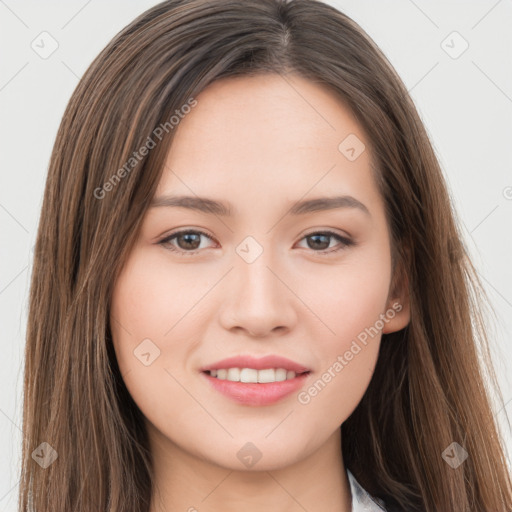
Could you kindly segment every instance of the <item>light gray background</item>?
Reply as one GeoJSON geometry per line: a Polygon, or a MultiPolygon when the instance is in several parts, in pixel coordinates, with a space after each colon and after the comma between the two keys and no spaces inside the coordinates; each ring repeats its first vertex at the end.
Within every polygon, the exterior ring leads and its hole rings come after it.
{"type": "MultiPolygon", "coordinates": [[[[491,333],[493,355],[506,405],[504,409],[494,408],[507,441],[507,451],[512,454],[512,437],[505,422],[506,412],[512,413],[512,383],[509,376],[512,365],[512,272],[510,267],[512,243],[512,66],[512,0],[453,1],[411,0],[340,0],[329,2],[350,16],[361,25],[384,51],[409,89],[427,128],[447,178],[452,196],[464,226],[465,238],[499,319],[491,333]],[[460,56],[465,39],[470,46],[460,56]]],[[[80,77],[93,59],[114,35],[134,18],[158,2],[152,1],[28,1],[0,0],[0,136],[1,150],[0,223],[1,229],[0,302],[2,355],[0,364],[0,512],[16,510],[20,455],[24,341],[32,253],[50,153],[65,106],[80,77]],[[39,35],[46,30],[58,43],[58,49],[45,60],[30,47],[33,42],[50,49],[49,37],[39,35]]]]}

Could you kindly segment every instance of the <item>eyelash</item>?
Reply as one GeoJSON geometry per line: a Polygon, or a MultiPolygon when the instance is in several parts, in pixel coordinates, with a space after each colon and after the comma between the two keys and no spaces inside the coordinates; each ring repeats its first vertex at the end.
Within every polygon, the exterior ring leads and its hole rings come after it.
{"type": "MultiPolygon", "coordinates": [[[[201,249],[197,249],[192,251],[186,251],[178,249],[170,244],[171,240],[183,234],[200,234],[212,240],[214,239],[205,232],[198,229],[192,230],[185,230],[174,232],[157,243],[171,251],[184,256],[195,256],[201,249]]],[[[354,246],[355,242],[352,240],[342,236],[335,232],[327,230],[321,231],[309,233],[300,240],[316,235],[325,235],[336,238],[340,242],[340,246],[337,248],[326,249],[319,251],[313,251],[314,253],[325,254],[336,253],[350,246],[354,246]]]]}

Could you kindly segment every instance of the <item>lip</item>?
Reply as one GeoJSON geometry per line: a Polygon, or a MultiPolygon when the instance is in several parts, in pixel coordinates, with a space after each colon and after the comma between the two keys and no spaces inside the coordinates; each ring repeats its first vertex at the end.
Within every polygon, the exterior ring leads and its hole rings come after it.
{"type": "Polygon", "coordinates": [[[216,369],[241,368],[252,368],[258,370],[270,368],[282,368],[287,370],[291,370],[298,374],[311,371],[310,369],[301,364],[284,357],[275,355],[270,355],[259,358],[255,358],[248,355],[241,355],[224,359],[202,368],[200,370],[204,372],[216,369]]]}
{"type": "Polygon", "coordinates": [[[240,404],[251,406],[263,406],[273,404],[283,399],[287,396],[299,390],[304,384],[309,375],[309,372],[300,374],[293,379],[270,383],[250,383],[234,382],[210,376],[205,370],[201,374],[213,388],[225,396],[240,404]]]}
{"type": "Polygon", "coordinates": [[[239,355],[219,361],[201,368],[201,374],[215,390],[240,404],[254,406],[263,406],[272,404],[277,402],[294,392],[298,391],[303,385],[311,370],[303,365],[284,357],[276,355],[269,355],[258,358],[247,355],[239,355]],[[297,374],[295,378],[283,381],[268,383],[251,383],[233,382],[226,379],[219,379],[208,374],[208,370],[228,369],[229,368],[252,368],[258,370],[269,368],[281,368],[293,371],[297,374]]]}

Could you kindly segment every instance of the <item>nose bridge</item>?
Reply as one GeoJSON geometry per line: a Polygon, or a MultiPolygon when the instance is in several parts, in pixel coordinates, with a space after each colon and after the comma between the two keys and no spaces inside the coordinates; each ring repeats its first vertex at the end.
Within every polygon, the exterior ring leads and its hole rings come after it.
{"type": "Polygon", "coordinates": [[[259,241],[253,236],[247,236],[236,248],[237,257],[235,265],[235,274],[238,282],[236,286],[238,294],[242,296],[247,304],[251,303],[254,305],[260,301],[268,303],[274,300],[275,293],[279,294],[284,291],[278,288],[282,285],[277,278],[272,269],[276,267],[275,260],[275,251],[270,245],[271,238],[267,237],[263,240],[259,241]]]}
{"type": "Polygon", "coordinates": [[[261,242],[252,236],[247,236],[236,248],[236,257],[234,261],[234,268],[231,274],[230,296],[224,304],[223,312],[225,322],[227,328],[236,326],[245,329],[253,334],[257,332],[261,334],[269,332],[277,327],[289,326],[294,317],[292,299],[293,295],[284,283],[286,280],[277,269],[281,267],[277,260],[275,248],[269,246],[271,237],[267,237],[261,242]]]}

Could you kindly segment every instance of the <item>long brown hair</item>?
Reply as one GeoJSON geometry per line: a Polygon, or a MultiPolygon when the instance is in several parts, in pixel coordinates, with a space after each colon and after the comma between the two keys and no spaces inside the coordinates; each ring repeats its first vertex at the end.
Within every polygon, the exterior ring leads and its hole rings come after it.
{"type": "Polygon", "coordinates": [[[384,500],[388,510],[462,512],[512,510],[511,480],[491,405],[491,389],[502,400],[490,359],[483,309],[487,300],[467,253],[439,164],[409,93],[384,55],[354,21],[330,6],[313,0],[214,0],[169,0],[149,9],[116,35],[85,72],[70,100],[59,129],[50,162],[38,232],[31,286],[25,358],[23,463],[19,499],[20,510],[43,512],[147,512],[152,490],[151,456],[142,416],[123,383],[113,350],[109,320],[109,304],[114,282],[132,246],[163,169],[165,157],[177,128],[170,119],[182,112],[207,85],[220,78],[261,73],[297,74],[336,91],[368,134],[376,179],[385,202],[396,262],[395,276],[406,276],[412,317],[408,326],[397,333],[383,335],[378,362],[371,383],[357,408],[341,427],[343,457],[346,466],[371,494],[384,500]],[[456,469],[445,461],[442,453],[456,441],[469,455],[456,469]]]}

